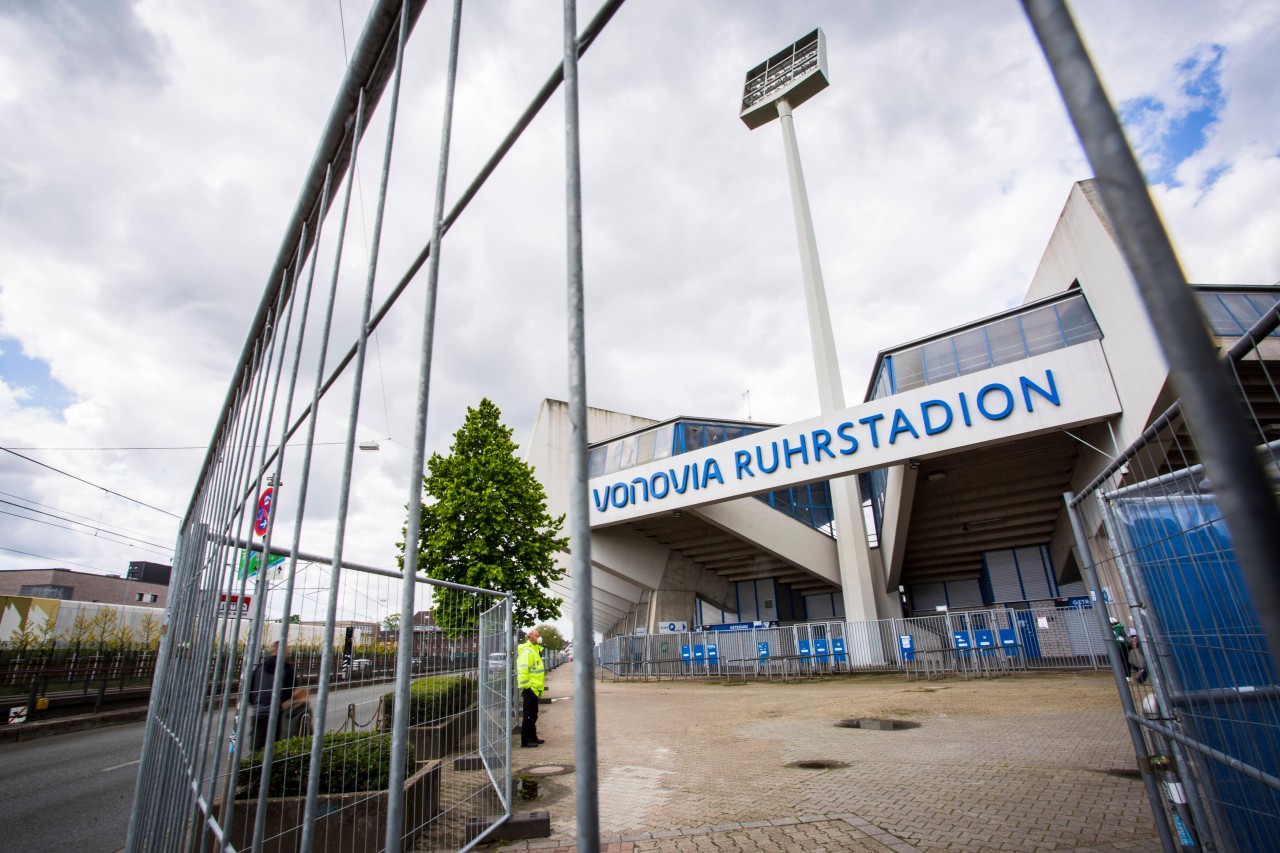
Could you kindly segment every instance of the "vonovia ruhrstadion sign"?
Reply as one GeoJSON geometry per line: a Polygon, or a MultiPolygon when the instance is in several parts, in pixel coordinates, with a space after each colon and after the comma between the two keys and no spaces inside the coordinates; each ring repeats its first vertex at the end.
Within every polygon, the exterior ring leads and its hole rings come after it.
{"type": "Polygon", "coordinates": [[[722,501],[885,467],[913,458],[937,455],[1018,437],[1075,426],[1120,414],[1121,409],[1100,342],[1089,342],[919,388],[829,414],[599,477],[590,481],[591,525],[600,527],[667,513],[673,510],[722,501]]]}

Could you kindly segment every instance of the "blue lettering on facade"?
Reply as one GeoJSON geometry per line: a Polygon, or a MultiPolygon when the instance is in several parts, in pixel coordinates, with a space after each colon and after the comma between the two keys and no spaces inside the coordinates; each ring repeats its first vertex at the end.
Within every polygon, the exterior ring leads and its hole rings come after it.
{"type": "Polygon", "coordinates": [[[935,399],[921,403],[921,415],[926,435],[934,435],[946,431],[951,425],[953,421],[953,415],[950,407],[945,401],[935,399]],[[939,408],[944,412],[944,420],[936,425],[931,423],[930,416],[930,409],[939,408]]]}
{"type": "Polygon", "coordinates": [[[884,419],[884,414],[876,414],[863,418],[859,419],[859,423],[868,425],[871,435],[871,439],[873,448],[880,447],[876,427],[876,422],[884,419]]]}
{"type": "Polygon", "coordinates": [[[1013,411],[1014,403],[1014,395],[1008,387],[1000,383],[992,383],[983,387],[978,393],[976,400],[976,404],[980,413],[989,420],[1000,420],[1008,416],[1013,411]],[[1002,392],[1005,398],[1005,407],[1002,411],[996,412],[989,411],[986,406],[986,400],[988,393],[996,391],[1002,392]]]}
{"type": "Polygon", "coordinates": [[[895,412],[889,439],[890,445],[894,444],[898,435],[903,432],[909,432],[913,437],[918,439],[919,435],[915,428],[910,422],[905,413],[900,409],[896,409],[895,412]]]}
{"type": "Polygon", "coordinates": [[[792,448],[786,438],[783,439],[783,449],[786,466],[789,470],[792,466],[792,457],[798,454],[801,455],[803,463],[807,465],[809,460],[807,444],[805,436],[801,435],[798,440],[798,447],[792,448]]]}
{"type": "Polygon", "coordinates": [[[756,450],[756,456],[759,469],[762,473],[772,473],[777,470],[779,463],[779,458],[777,444],[775,441],[770,443],[773,455],[773,462],[772,466],[766,466],[764,463],[761,446],[757,445],[756,450]]]}
{"type": "MultiPolygon", "coordinates": [[[[855,454],[859,450],[858,424],[867,427],[873,449],[880,447],[879,423],[889,419],[888,444],[893,446],[904,433],[920,440],[920,432],[903,409],[897,407],[890,418],[886,413],[874,413],[853,421],[841,422],[833,432],[823,427],[792,438],[782,438],[733,452],[734,477],[738,480],[756,477],[752,459],[762,475],[774,474],[782,463],[788,469],[821,462],[824,455],[831,459],[855,454]],[[766,466],[766,449],[772,457],[766,466]]],[[[1037,402],[1061,407],[1062,401],[1052,370],[1046,369],[1043,383],[1023,375],[1018,377],[1017,392],[1008,384],[997,382],[987,384],[976,392],[958,391],[954,400],[929,399],[920,403],[920,420],[925,436],[939,435],[961,422],[965,427],[973,427],[969,393],[981,419],[998,422],[1012,415],[1020,398],[1027,413],[1033,413],[1037,402]],[[960,415],[956,419],[956,401],[960,415]]],[[[708,488],[712,482],[725,485],[720,460],[712,456],[703,460],[684,464],[680,469],[673,468],[592,490],[592,498],[596,512],[605,513],[611,506],[620,509],[630,505],[662,500],[672,493],[685,494],[691,485],[695,491],[708,488]]]]}
{"type": "Polygon", "coordinates": [[[848,431],[854,427],[853,422],[843,422],[837,429],[837,435],[848,444],[848,447],[840,449],[841,455],[851,455],[857,451],[858,447],[858,442],[855,436],[851,435],[848,431]]]}
{"type": "Polygon", "coordinates": [[[1034,412],[1031,396],[1032,390],[1054,405],[1059,407],[1061,403],[1051,369],[1045,371],[1049,390],[1043,389],[1024,376],[1019,377],[1019,381],[1027,411],[1034,412]]]}
{"type": "Polygon", "coordinates": [[[632,501],[635,502],[635,484],[641,485],[643,489],[643,501],[648,502],[650,498],[650,492],[648,480],[642,477],[637,477],[632,480],[632,501]]]}
{"type": "Polygon", "coordinates": [[[812,438],[814,458],[815,462],[820,461],[822,452],[826,452],[832,459],[836,458],[834,452],[830,450],[830,444],[832,437],[830,432],[820,428],[812,433],[812,438]]]}

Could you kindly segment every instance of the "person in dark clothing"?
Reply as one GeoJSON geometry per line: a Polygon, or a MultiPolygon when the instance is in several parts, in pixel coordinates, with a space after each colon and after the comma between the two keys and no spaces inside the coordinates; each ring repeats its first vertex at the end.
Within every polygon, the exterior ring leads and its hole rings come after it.
{"type": "Polygon", "coordinates": [[[249,701],[251,705],[249,718],[252,722],[253,746],[255,751],[265,749],[271,709],[271,694],[277,667],[283,666],[281,689],[277,697],[289,697],[277,702],[279,706],[277,732],[277,738],[290,736],[295,708],[305,710],[307,703],[306,688],[297,688],[294,667],[286,661],[280,665],[278,655],[279,641],[272,643],[269,656],[260,663],[253,673],[250,685],[249,701]]]}

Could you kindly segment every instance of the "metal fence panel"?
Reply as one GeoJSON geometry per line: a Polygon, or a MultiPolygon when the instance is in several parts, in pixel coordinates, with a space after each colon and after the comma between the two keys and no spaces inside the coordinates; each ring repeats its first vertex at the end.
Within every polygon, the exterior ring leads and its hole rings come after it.
{"type": "MultiPolygon", "coordinates": [[[[1200,448],[1175,403],[1078,496],[1067,495],[1082,561],[1096,574],[1099,591],[1130,636],[1115,666],[1117,685],[1131,725],[1140,733],[1134,746],[1148,780],[1153,807],[1169,837],[1195,841],[1208,849],[1243,850],[1273,849],[1280,832],[1280,673],[1262,618],[1240,564],[1234,535],[1222,511],[1217,487],[1200,464],[1200,448]]],[[[1271,310],[1227,352],[1225,360],[1236,380],[1236,392],[1251,413],[1257,463],[1275,479],[1277,443],[1268,440],[1268,425],[1280,398],[1266,337],[1276,329],[1280,312],[1271,310]]]]}

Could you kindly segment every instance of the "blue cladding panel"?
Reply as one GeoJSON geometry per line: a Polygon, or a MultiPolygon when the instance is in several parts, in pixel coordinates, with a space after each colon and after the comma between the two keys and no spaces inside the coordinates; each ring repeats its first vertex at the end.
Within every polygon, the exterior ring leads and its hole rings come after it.
{"type": "MultiPolygon", "coordinates": [[[[1280,729],[1280,713],[1272,700],[1261,698],[1255,689],[1278,683],[1274,659],[1269,655],[1254,605],[1241,577],[1227,529],[1211,496],[1163,496],[1132,499],[1123,497],[1114,502],[1131,547],[1130,563],[1143,576],[1157,628],[1157,638],[1163,637],[1184,691],[1231,690],[1231,700],[1206,696],[1184,700],[1179,715],[1188,733],[1214,748],[1273,775],[1280,773],[1280,758],[1268,734],[1280,729]]],[[[1211,778],[1228,824],[1240,849],[1275,849],[1274,840],[1280,836],[1280,794],[1215,761],[1203,760],[1203,767],[1211,778]]]]}

